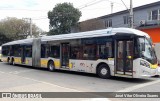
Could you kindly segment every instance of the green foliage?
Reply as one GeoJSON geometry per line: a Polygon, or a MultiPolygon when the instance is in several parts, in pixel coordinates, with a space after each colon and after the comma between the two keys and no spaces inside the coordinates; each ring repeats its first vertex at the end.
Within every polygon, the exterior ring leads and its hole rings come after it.
{"type": "MultiPolygon", "coordinates": [[[[1,35],[6,37],[7,39],[11,40],[15,40],[24,39],[28,37],[30,33],[29,31],[30,27],[30,25],[27,21],[20,19],[18,19],[13,17],[9,17],[0,21],[0,29],[1,35]],[[3,34],[5,35],[2,35],[3,34]]],[[[39,35],[40,29],[34,24],[33,23],[32,28],[33,36],[36,37],[39,35]]]]}
{"type": "Polygon", "coordinates": [[[13,40],[10,39],[6,37],[8,36],[5,36],[4,32],[1,30],[0,31],[0,46],[4,43],[6,43],[13,40]]]}
{"type": "Polygon", "coordinates": [[[70,3],[59,3],[61,4],[57,4],[53,9],[53,10],[48,12],[48,17],[50,21],[50,28],[51,28],[49,33],[48,33],[49,35],[62,34],[70,33],[71,29],[72,26],[76,25],[79,20],[80,16],[81,18],[81,13],[78,9],[74,8],[72,4],[70,3]]]}

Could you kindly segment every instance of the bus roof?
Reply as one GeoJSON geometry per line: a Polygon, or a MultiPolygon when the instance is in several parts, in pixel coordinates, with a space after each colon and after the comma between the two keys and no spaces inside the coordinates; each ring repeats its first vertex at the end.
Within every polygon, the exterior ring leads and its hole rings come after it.
{"type": "Polygon", "coordinates": [[[77,33],[65,34],[59,35],[45,36],[41,38],[41,41],[50,41],[63,40],[72,39],[85,38],[96,37],[107,36],[111,36],[116,34],[117,33],[121,33],[134,34],[140,36],[144,36],[148,37],[150,36],[146,33],[135,29],[127,28],[108,28],[110,29],[105,29],[93,31],[81,32],[77,33]]]}
{"type": "Polygon", "coordinates": [[[25,39],[14,41],[9,42],[2,45],[3,46],[9,45],[22,44],[29,44],[33,42],[33,38],[29,39],[25,39]]]}
{"type": "MultiPolygon", "coordinates": [[[[43,42],[50,41],[62,40],[73,39],[85,38],[96,37],[109,36],[116,35],[116,33],[120,33],[133,34],[140,36],[142,36],[151,37],[146,33],[135,29],[127,28],[109,28],[107,29],[97,30],[93,31],[81,32],[77,33],[65,34],[59,35],[45,36],[41,38],[42,43],[43,42]]],[[[21,44],[29,44],[33,42],[33,38],[31,39],[26,39],[14,41],[3,44],[2,46],[8,45],[21,44]]]]}

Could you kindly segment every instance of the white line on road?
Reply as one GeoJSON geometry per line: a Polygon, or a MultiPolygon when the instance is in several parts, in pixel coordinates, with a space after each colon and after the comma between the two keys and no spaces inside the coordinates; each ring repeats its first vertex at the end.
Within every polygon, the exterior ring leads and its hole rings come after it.
{"type": "Polygon", "coordinates": [[[30,70],[22,70],[9,72],[9,73],[14,74],[18,74],[27,72],[34,71],[33,69],[28,69],[30,70]]]}
{"type": "MultiPolygon", "coordinates": [[[[84,92],[82,91],[70,88],[64,87],[50,83],[38,80],[33,79],[26,77],[20,76],[15,74],[3,72],[1,70],[0,73],[7,74],[8,75],[12,75],[22,78],[34,81],[38,82],[52,86],[55,86],[63,89],[67,89],[75,92],[84,92]]],[[[107,98],[89,98],[86,100],[81,100],[84,101],[105,101],[103,100],[107,101],[111,101],[107,98]]]]}
{"type": "Polygon", "coordinates": [[[137,89],[142,88],[146,86],[153,85],[153,84],[160,83],[160,80],[155,80],[157,81],[147,82],[149,83],[144,83],[133,86],[126,88],[125,89],[116,91],[117,92],[130,92],[137,89]]]}
{"type": "Polygon", "coordinates": [[[65,89],[71,90],[77,92],[83,92],[78,90],[77,90],[65,87],[64,87],[50,83],[38,80],[30,78],[17,75],[10,73],[8,73],[0,71],[0,73],[7,74],[8,75],[12,75],[22,78],[34,81],[38,82],[52,86],[55,86],[60,88],[65,89]]]}

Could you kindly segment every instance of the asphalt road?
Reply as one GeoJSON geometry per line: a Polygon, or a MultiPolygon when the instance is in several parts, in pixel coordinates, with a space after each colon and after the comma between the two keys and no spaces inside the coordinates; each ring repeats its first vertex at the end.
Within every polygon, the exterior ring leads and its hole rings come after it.
{"type": "MultiPolygon", "coordinates": [[[[60,71],[50,72],[46,69],[35,68],[31,67],[23,66],[12,66],[8,64],[1,62],[0,65],[0,92],[160,92],[160,78],[153,77],[149,78],[139,79],[131,79],[127,78],[113,77],[110,79],[102,79],[97,76],[98,75],[91,74],[81,73],[66,71],[60,71]]],[[[64,100],[67,101],[78,101],[76,100],[83,101],[109,101],[107,100],[116,101],[124,100],[127,101],[134,101],[135,99],[121,98],[123,99],[109,99],[105,98],[101,99],[90,99],[86,98],[78,99],[69,99],[69,98],[64,100]]],[[[139,101],[143,100],[152,101],[158,101],[158,99],[147,99],[142,99],[135,98],[139,101]]],[[[63,100],[65,99],[54,99],[55,100],[63,100]]],[[[4,101],[5,99],[0,99],[0,100],[4,101]]],[[[53,101],[53,98],[52,100],[50,99],[46,99],[53,101]]],[[[44,99],[39,100],[43,101],[44,99]]],[[[8,101],[8,99],[6,99],[6,101],[8,101]]]]}

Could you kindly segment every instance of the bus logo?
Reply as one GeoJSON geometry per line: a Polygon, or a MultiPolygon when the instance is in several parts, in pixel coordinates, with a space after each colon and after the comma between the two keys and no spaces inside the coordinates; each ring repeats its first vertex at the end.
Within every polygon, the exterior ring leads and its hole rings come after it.
{"type": "Polygon", "coordinates": [[[84,63],[80,63],[80,66],[85,67],[85,64],[84,63]]]}

